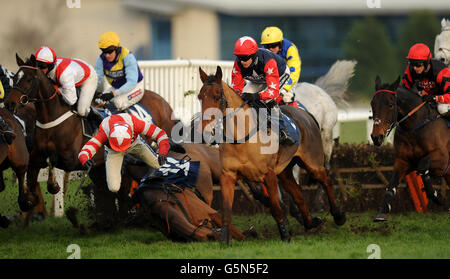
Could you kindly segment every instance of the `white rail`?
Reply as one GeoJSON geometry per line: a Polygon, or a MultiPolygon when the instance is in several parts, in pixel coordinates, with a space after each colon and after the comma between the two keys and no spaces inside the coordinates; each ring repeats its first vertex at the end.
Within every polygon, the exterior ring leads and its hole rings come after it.
{"type": "Polygon", "coordinates": [[[200,104],[197,98],[197,94],[202,85],[199,72],[199,66],[209,75],[215,74],[218,66],[222,67],[223,79],[227,84],[231,84],[231,73],[233,65],[233,61],[228,61],[194,60],[161,60],[157,61],[138,61],[139,65],[144,76],[144,84],[145,88],[154,91],[163,97],[172,107],[176,117],[188,124],[195,112],[200,112],[200,104]]]}

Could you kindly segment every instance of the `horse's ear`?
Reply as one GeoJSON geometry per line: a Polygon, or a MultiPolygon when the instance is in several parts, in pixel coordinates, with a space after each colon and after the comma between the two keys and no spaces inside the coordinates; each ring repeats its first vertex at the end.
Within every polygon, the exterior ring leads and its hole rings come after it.
{"type": "Polygon", "coordinates": [[[199,69],[199,71],[201,80],[204,84],[208,79],[208,76],[201,68],[200,66],[199,69]]]}
{"type": "Polygon", "coordinates": [[[381,79],[378,74],[375,79],[375,90],[380,90],[382,85],[381,83],[381,79]]]}
{"type": "Polygon", "coordinates": [[[389,88],[393,91],[397,90],[397,89],[399,86],[401,78],[399,75],[398,77],[394,83],[390,85],[392,86],[389,86],[392,88],[389,88]]]}
{"type": "Polygon", "coordinates": [[[31,54],[30,59],[30,63],[31,65],[29,66],[35,66],[37,65],[36,58],[34,54],[31,54]]]}
{"type": "Polygon", "coordinates": [[[217,68],[215,76],[216,82],[220,84],[222,80],[222,70],[220,66],[217,66],[217,68]]]}
{"type": "Polygon", "coordinates": [[[442,31],[443,30],[446,28],[447,22],[446,18],[443,18],[441,22],[442,31]]]}
{"type": "Polygon", "coordinates": [[[21,59],[17,53],[16,54],[16,60],[17,64],[19,67],[25,64],[23,60],[21,59]]]}

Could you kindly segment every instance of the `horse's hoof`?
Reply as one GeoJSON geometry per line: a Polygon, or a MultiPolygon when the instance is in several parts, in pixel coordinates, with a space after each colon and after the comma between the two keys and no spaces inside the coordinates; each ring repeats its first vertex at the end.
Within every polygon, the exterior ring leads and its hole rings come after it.
{"type": "Polygon", "coordinates": [[[340,212],[342,213],[339,213],[334,216],[332,217],[334,217],[334,221],[336,225],[341,226],[344,224],[345,224],[346,220],[346,216],[344,212],[340,212]]]}
{"type": "Polygon", "coordinates": [[[373,221],[376,222],[383,222],[388,220],[388,215],[385,213],[378,213],[375,217],[373,221]]]}
{"type": "Polygon", "coordinates": [[[57,194],[60,190],[60,188],[58,184],[56,183],[54,184],[49,184],[47,185],[47,189],[49,193],[55,195],[53,194],[57,194]]]}
{"type": "Polygon", "coordinates": [[[4,228],[6,229],[9,225],[11,223],[10,221],[6,216],[0,215],[0,227],[4,228]]]}
{"type": "Polygon", "coordinates": [[[279,231],[281,239],[284,242],[290,242],[291,237],[287,229],[286,228],[286,221],[283,222],[278,224],[279,231]]]}
{"type": "Polygon", "coordinates": [[[323,222],[323,220],[319,217],[313,217],[310,224],[305,226],[305,230],[307,231],[311,229],[319,227],[323,222]]]}
{"type": "Polygon", "coordinates": [[[219,240],[221,243],[228,244],[230,243],[230,237],[229,227],[227,226],[223,226],[221,229],[220,237],[219,240]]]}
{"type": "Polygon", "coordinates": [[[19,198],[18,202],[20,210],[24,212],[27,212],[34,208],[35,204],[33,200],[27,199],[23,199],[19,198]]]}
{"type": "Polygon", "coordinates": [[[429,192],[427,191],[426,190],[427,197],[432,200],[435,204],[440,205],[444,205],[445,203],[443,197],[439,191],[432,189],[434,190],[429,192]]]}

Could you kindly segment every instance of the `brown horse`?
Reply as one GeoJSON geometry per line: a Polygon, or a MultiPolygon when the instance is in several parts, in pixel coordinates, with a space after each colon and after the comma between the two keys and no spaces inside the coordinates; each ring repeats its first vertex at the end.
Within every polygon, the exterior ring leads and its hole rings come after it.
{"type": "Polygon", "coordinates": [[[375,83],[376,92],[371,102],[374,122],[371,136],[375,145],[379,146],[392,129],[396,127],[394,139],[394,146],[396,153],[394,164],[394,172],[389,182],[384,199],[374,221],[386,221],[398,185],[409,172],[416,170],[421,175],[427,196],[436,203],[442,204],[440,194],[432,187],[430,175],[445,177],[447,184],[450,185],[449,159],[450,145],[450,131],[445,120],[439,116],[435,106],[431,104],[423,103],[418,94],[405,88],[399,87],[400,77],[392,84],[382,84],[381,79],[377,76],[375,83]]]}
{"type": "MultiPolygon", "coordinates": [[[[19,190],[18,202],[21,210],[28,210],[30,207],[30,202],[31,198],[25,188],[24,182],[25,174],[27,170],[29,162],[29,155],[25,141],[25,137],[22,131],[22,127],[16,118],[7,110],[3,108],[0,108],[0,117],[4,119],[9,127],[15,132],[15,136],[11,143],[0,141],[0,192],[5,189],[3,178],[3,170],[11,167],[16,174],[18,180],[19,190]]],[[[0,129],[0,133],[4,133],[3,129],[0,129]]]]}
{"type": "MultiPolygon", "coordinates": [[[[82,120],[78,115],[71,113],[71,109],[57,92],[51,82],[36,65],[36,60],[33,54],[26,63],[16,54],[17,63],[20,67],[14,78],[14,86],[4,104],[10,110],[15,111],[19,104],[34,103],[37,115],[36,121],[45,125],[59,119],[64,115],[68,116],[64,121],[57,125],[49,127],[36,127],[34,138],[34,147],[30,155],[30,162],[27,174],[28,187],[32,194],[36,194],[38,171],[48,165],[67,171],[81,170],[82,168],[77,157],[84,143],[90,139],[82,135],[82,120]],[[49,163],[46,162],[49,157],[49,163]]],[[[141,101],[150,111],[156,121],[162,121],[162,123],[154,123],[159,126],[170,125],[170,116],[162,115],[171,111],[170,106],[161,98],[154,94],[147,92],[141,101]],[[153,100],[157,105],[152,105],[153,100]]],[[[104,152],[102,148],[93,158],[97,166],[88,174],[97,186],[105,184],[104,175],[104,168],[98,169],[104,160],[104,152]],[[95,171],[97,168],[100,172],[95,171]]],[[[50,193],[54,194],[59,191],[59,184],[48,184],[47,188],[50,193]]],[[[37,196],[33,197],[32,206],[37,204],[37,196]]]]}
{"type": "MultiPolygon", "coordinates": [[[[151,180],[144,182],[148,185],[139,189],[136,194],[137,201],[143,208],[144,214],[150,214],[156,222],[157,227],[165,235],[172,240],[191,241],[200,241],[217,240],[219,237],[218,229],[222,227],[222,216],[197,196],[192,189],[188,188],[182,189],[179,186],[160,183],[151,180]]],[[[232,237],[239,240],[244,240],[245,236],[237,229],[232,225],[230,226],[232,237]]],[[[197,185],[201,185],[201,180],[197,185]]]]}
{"type": "Polygon", "coordinates": [[[238,144],[227,142],[220,144],[220,158],[222,165],[222,171],[220,179],[222,197],[223,223],[221,241],[230,242],[229,227],[231,223],[234,194],[234,188],[237,180],[242,177],[251,182],[260,182],[266,185],[270,200],[271,212],[277,223],[282,241],[290,241],[290,235],[285,226],[285,217],[279,203],[277,176],[281,181],[284,188],[293,198],[302,213],[305,229],[309,229],[322,223],[319,218],[311,218],[299,186],[295,181],[291,168],[296,164],[305,169],[326,188],[330,206],[330,210],[336,224],[341,225],[345,223],[345,214],[340,211],[336,205],[331,180],[324,166],[324,153],[319,129],[312,117],[302,110],[287,106],[282,106],[282,112],[295,121],[300,130],[300,146],[295,145],[284,147],[283,146],[274,152],[269,151],[274,143],[278,149],[278,135],[271,132],[269,144],[262,141],[261,131],[251,134],[256,128],[256,119],[251,113],[251,108],[222,79],[222,69],[218,66],[215,75],[208,76],[200,67],[200,75],[203,85],[198,96],[201,102],[203,118],[202,125],[203,129],[215,121],[223,120],[224,124],[223,134],[233,139],[238,144]],[[211,111],[221,111],[222,119],[216,117],[211,111]],[[241,120],[245,120],[245,125],[238,125],[241,120]],[[235,112],[230,112],[229,108],[235,112]]]}

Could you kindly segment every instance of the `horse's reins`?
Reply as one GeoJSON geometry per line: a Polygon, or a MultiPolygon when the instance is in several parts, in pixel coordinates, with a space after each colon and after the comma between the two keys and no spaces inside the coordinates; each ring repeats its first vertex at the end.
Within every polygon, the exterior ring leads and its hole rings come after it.
{"type": "Polygon", "coordinates": [[[389,93],[394,95],[395,97],[395,103],[394,120],[391,124],[385,120],[377,118],[374,118],[374,123],[376,124],[380,122],[386,122],[390,125],[387,131],[386,132],[386,137],[388,137],[391,131],[411,116],[427,103],[428,102],[423,102],[411,110],[408,114],[398,121],[397,120],[398,111],[397,104],[397,92],[391,90],[383,89],[375,92],[375,94],[382,93],[389,93]]]}
{"type": "MultiPolygon", "coordinates": [[[[31,98],[28,96],[30,92],[32,92],[33,89],[37,90],[37,86],[35,85],[35,81],[39,82],[38,79],[37,75],[34,75],[31,87],[26,91],[16,85],[13,86],[13,89],[15,89],[22,93],[22,95],[19,100],[20,104],[25,105],[29,103],[29,102],[34,103],[43,102],[41,103],[47,102],[55,98],[58,93],[61,94],[59,90],[56,88],[54,88],[54,91],[52,95],[48,98],[31,98]],[[22,100],[23,97],[26,97],[26,101],[22,100]]],[[[37,71],[39,69],[36,67],[25,65],[23,65],[18,68],[27,68],[32,69],[37,71]]]]}
{"type": "MultiPolygon", "coordinates": [[[[224,90],[222,84],[218,84],[213,82],[208,82],[204,84],[207,85],[218,85],[221,91],[220,94],[220,100],[216,98],[216,101],[220,101],[220,110],[225,112],[228,107],[228,102],[225,97],[224,94],[224,90]]],[[[246,135],[243,139],[235,140],[234,139],[230,140],[226,137],[225,132],[223,136],[226,140],[227,138],[227,143],[236,144],[244,143],[245,142],[251,138],[257,131],[258,127],[256,127],[246,135]]],[[[235,116],[240,110],[244,108],[244,106],[249,103],[248,102],[247,100],[243,100],[242,104],[235,110],[231,113],[224,116],[223,116],[221,121],[217,121],[223,123],[227,120],[235,116]]]]}

